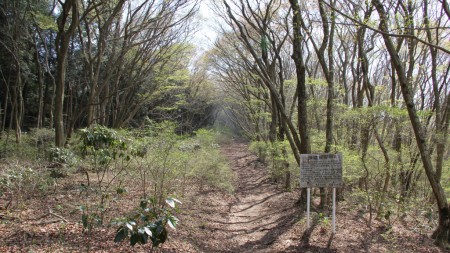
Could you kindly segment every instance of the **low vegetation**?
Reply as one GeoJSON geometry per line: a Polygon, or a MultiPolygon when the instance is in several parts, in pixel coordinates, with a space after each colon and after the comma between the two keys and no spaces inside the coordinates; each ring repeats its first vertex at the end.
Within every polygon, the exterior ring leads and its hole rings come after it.
{"type": "MultiPolygon", "coordinates": [[[[50,208],[62,209],[66,205],[71,205],[72,211],[79,215],[79,221],[87,235],[112,225],[118,229],[114,239],[117,243],[129,237],[131,245],[149,243],[155,247],[165,242],[170,229],[174,229],[178,221],[175,215],[188,185],[199,185],[200,190],[211,188],[232,192],[233,175],[227,163],[220,154],[218,140],[219,134],[212,130],[199,129],[194,135],[184,136],[175,134],[175,125],[168,122],[153,124],[138,130],[115,130],[97,125],[87,129],[82,129],[75,134],[67,148],[56,148],[51,145],[51,138],[45,141],[40,140],[49,130],[34,130],[24,135],[23,144],[8,143],[3,139],[2,145],[3,154],[8,154],[8,159],[2,158],[0,165],[0,202],[8,217],[17,217],[18,212],[28,206],[30,198],[40,198],[42,203],[56,193],[65,194],[65,188],[77,189],[78,203],[67,203],[65,199],[55,207],[50,208]]],[[[27,220],[34,217],[22,217],[27,220]]]]}

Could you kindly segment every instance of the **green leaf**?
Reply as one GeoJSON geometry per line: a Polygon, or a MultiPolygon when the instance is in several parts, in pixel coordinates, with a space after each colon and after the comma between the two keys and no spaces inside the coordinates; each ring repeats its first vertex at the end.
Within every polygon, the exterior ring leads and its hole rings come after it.
{"type": "Polygon", "coordinates": [[[133,246],[138,242],[140,241],[140,235],[137,233],[133,233],[130,239],[130,243],[132,247],[133,246]]]}
{"type": "Polygon", "coordinates": [[[49,15],[44,14],[40,12],[33,11],[31,12],[35,19],[37,26],[41,29],[46,30],[50,30],[57,31],[57,25],[53,17],[49,15]]]}
{"type": "Polygon", "coordinates": [[[161,243],[164,243],[166,241],[168,234],[166,229],[164,227],[162,231],[159,235],[158,238],[161,243]]]}
{"type": "Polygon", "coordinates": [[[175,230],[176,228],[175,227],[176,225],[169,219],[167,222],[167,223],[169,226],[171,228],[175,230]]]}
{"type": "Polygon", "coordinates": [[[124,227],[120,227],[115,237],[114,242],[120,242],[127,236],[127,232],[125,228],[124,227]]]}
{"type": "Polygon", "coordinates": [[[140,243],[142,244],[146,244],[148,241],[148,235],[144,233],[145,234],[141,234],[140,237],[140,243]]]}
{"type": "Polygon", "coordinates": [[[144,200],[143,199],[140,203],[140,207],[143,209],[145,209],[147,206],[148,202],[144,200]]]}
{"type": "Polygon", "coordinates": [[[170,207],[175,208],[175,203],[173,199],[166,199],[166,202],[170,207]]]}
{"type": "Polygon", "coordinates": [[[180,203],[178,204],[182,204],[182,202],[174,198],[168,198],[167,197],[166,202],[170,207],[175,208],[175,202],[180,203]]]}
{"type": "Polygon", "coordinates": [[[148,227],[144,227],[144,231],[147,235],[151,237],[153,235],[151,231],[148,227]]]}
{"type": "Polygon", "coordinates": [[[125,189],[121,187],[120,187],[116,190],[117,194],[121,194],[119,195],[126,193],[126,189],[125,189]]]}
{"type": "Polygon", "coordinates": [[[127,228],[131,231],[133,231],[133,227],[131,223],[130,225],[130,222],[128,222],[125,224],[127,228]]]}
{"type": "Polygon", "coordinates": [[[88,215],[84,214],[82,214],[82,223],[84,228],[87,228],[88,226],[88,215]]]}

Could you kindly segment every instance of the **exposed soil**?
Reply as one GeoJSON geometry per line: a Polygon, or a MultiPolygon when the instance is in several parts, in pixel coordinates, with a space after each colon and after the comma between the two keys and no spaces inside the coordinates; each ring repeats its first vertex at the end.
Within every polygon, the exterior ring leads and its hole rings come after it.
{"type": "Polygon", "coordinates": [[[258,160],[256,156],[248,152],[248,147],[244,144],[238,143],[222,148],[223,152],[230,160],[230,164],[236,174],[235,191],[232,195],[218,192],[210,192],[205,195],[198,196],[199,210],[192,214],[192,218],[197,221],[198,229],[193,228],[195,236],[191,237],[193,243],[197,246],[197,250],[203,252],[271,252],[275,251],[274,244],[280,235],[299,220],[299,210],[294,207],[297,194],[281,191],[269,178],[263,166],[258,160]]]}
{"type": "MultiPolygon", "coordinates": [[[[424,219],[413,217],[393,220],[392,226],[384,222],[374,220],[369,228],[367,224],[367,212],[345,202],[338,202],[336,235],[332,235],[330,220],[319,216],[316,206],[312,206],[312,226],[307,230],[304,211],[296,203],[299,197],[299,191],[286,192],[269,178],[266,169],[256,156],[250,153],[246,144],[240,143],[233,143],[221,148],[224,155],[229,158],[230,164],[236,175],[234,193],[227,193],[212,189],[201,189],[195,184],[187,186],[188,190],[182,199],[183,203],[179,217],[181,221],[176,231],[170,231],[169,240],[155,252],[319,252],[447,252],[434,246],[429,236],[431,229],[423,229],[424,219]]],[[[130,247],[128,243],[113,243],[116,227],[95,228],[91,234],[84,233],[81,224],[80,213],[74,211],[82,198],[77,187],[77,178],[68,178],[58,186],[55,192],[44,198],[39,196],[30,196],[24,205],[7,212],[0,210],[0,252],[148,252],[152,249],[150,245],[130,247]]],[[[112,215],[131,209],[136,204],[130,189],[127,199],[121,201],[115,210],[110,210],[112,215]]],[[[6,197],[0,198],[1,207],[5,205],[6,197]]]]}

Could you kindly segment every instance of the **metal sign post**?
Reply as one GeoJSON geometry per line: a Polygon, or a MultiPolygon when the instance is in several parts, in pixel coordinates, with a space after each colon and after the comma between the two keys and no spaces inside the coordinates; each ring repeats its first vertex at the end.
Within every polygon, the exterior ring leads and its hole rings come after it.
{"type": "Polygon", "coordinates": [[[309,230],[310,226],[310,188],[307,188],[307,227],[309,230]]]}
{"type": "Polygon", "coordinates": [[[332,215],[332,233],[335,234],[336,228],[336,188],[333,188],[333,198],[332,202],[333,200],[332,215]]]}

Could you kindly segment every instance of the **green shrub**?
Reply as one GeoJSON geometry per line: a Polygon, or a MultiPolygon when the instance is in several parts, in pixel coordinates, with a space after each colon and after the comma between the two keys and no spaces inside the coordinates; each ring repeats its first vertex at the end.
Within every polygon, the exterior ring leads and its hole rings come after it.
{"type": "Polygon", "coordinates": [[[50,146],[54,143],[55,134],[54,129],[43,128],[37,129],[39,128],[32,128],[28,133],[28,141],[30,144],[39,148],[43,147],[44,149],[50,146]]]}
{"type": "Polygon", "coordinates": [[[72,151],[72,150],[65,148],[54,147],[50,148],[48,152],[49,154],[49,159],[51,162],[55,162],[65,164],[73,165],[77,160],[76,156],[72,151]]]}
{"type": "Polygon", "coordinates": [[[191,159],[188,166],[192,167],[192,176],[197,179],[200,184],[201,189],[206,185],[207,186],[213,187],[230,192],[233,191],[233,187],[232,182],[234,178],[234,174],[228,165],[226,159],[220,155],[218,148],[209,147],[206,147],[196,150],[190,155],[191,159]]]}
{"type": "Polygon", "coordinates": [[[225,160],[220,154],[219,146],[216,142],[218,134],[217,131],[201,129],[196,131],[195,135],[191,137],[175,135],[175,125],[168,122],[164,122],[159,124],[155,124],[151,130],[149,129],[145,138],[140,138],[135,147],[134,154],[135,152],[134,160],[138,167],[142,187],[143,197],[148,193],[159,197],[158,202],[164,201],[163,197],[185,189],[187,180],[194,179],[198,181],[203,186],[216,187],[223,190],[232,191],[232,185],[231,183],[233,175],[225,160]]]}
{"type": "Polygon", "coordinates": [[[253,141],[252,143],[251,141],[250,148],[249,146],[250,151],[257,155],[261,161],[265,162],[266,160],[266,158],[269,154],[268,148],[269,150],[269,145],[267,142],[263,141],[253,141]]]}
{"type": "Polygon", "coordinates": [[[199,181],[202,189],[205,186],[213,187],[230,192],[233,191],[233,187],[232,183],[234,179],[234,174],[228,164],[226,159],[220,153],[220,145],[216,143],[220,135],[218,132],[211,130],[201,129],[196,132],[195,137],[188,142],[194,148],[187,151],[190,159],[188,166],[192,168],[191,175],[199,181]]]}
{"type": "Polygon", "coordinates": [[[103,225],[105,214],[108,210],[111,199],[114,189],[122,188],[121,184],[124,175],[130,164],[131,156],[126,140],[114,130],[100,125],[93,126],[95,127],[80,130],[80,139],[81,143],[80,148],[86,162],[96,174],[96,187],[92,188],[88,172],[86,173],[87,181],[87,185],[81,188],[86,191],[91,190],[97,195],[97,201],[84,205],[82,217],[83,225],[90,232],[94,224],[98,224],[103,225]]]}
{"type": "Polygon", "coordinates": [[[6,193],[10,193],[13,195],[19,200],[23,198],[29,197],[37,193],[44,194],[55,184],[54,178],[50,177],[49,172],[47,171],[37,170],[32,168],[28,166],[24,166],[17,163],[11,163],[7,165],[9,166],[3,168],[0,172],[0,196],[6,193]]]}
{"type": "Polygon", "coordinates": [[[173,211],[176,206],[176,203],[182,203],[174,198],[169,198],[165,199],[166,205],[160,206],[157,198],[149,198],[151,199],[141,201],[140,206],[137,211],[132,214],[128,217],[120,220],[114,223],[119,225],[114,241],[116,242],[120,242],[129,237],[130,245],[133,246],[136,244],[147,244],[150,240],[152,244],[152,248],[157,247],[161,244],[165,243],[168,237],[168,231],[166,228],[166,224],[174,230],[179,220],[173,215],[173,211]]]}
{"type": "MultiPolygon", "coordinates": [[[[288,141],[286,140],[284,141],[277,141],[273,143],[269,142],[259,141],[255,141],[250,144],[250,150],[258,156],[260,160],[266,164],[269,170],[270,175],[276,182],[284,178],[288,172],[291,174],[291,178],[295,178],[299,175],[299,171],[297,163],[293,155],[288,141]]],[[[297,182],[296,180],[291,182],[291,187],[294,187],[297,182]]]]}

